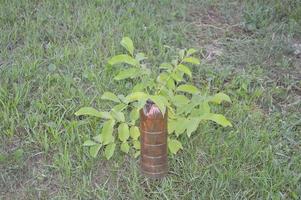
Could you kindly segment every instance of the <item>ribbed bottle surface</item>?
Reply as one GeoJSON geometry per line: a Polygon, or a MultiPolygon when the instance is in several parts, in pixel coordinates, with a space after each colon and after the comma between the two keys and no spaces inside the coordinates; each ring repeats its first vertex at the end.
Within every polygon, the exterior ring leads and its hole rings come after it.
{"type": "Polygon", "coordinates": [[[142,172],[146,175],[150,177],[156,178],[160,178],[167,174],[168,171],[167,156],[167,110],[164,117],[158,107],[152,102],[148,101],[144,107],[144,108],[140,110],[140,129],[141,135],[140,139],[141,145],[141,152],[140,163],[142,172]]]}

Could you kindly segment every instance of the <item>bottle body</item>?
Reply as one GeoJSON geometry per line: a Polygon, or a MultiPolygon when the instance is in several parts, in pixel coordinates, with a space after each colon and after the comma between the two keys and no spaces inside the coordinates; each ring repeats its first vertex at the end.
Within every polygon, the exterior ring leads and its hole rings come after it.
{"type": "Polygon", "coordinates": [[[156,178],[160,178],[167,174],[168,170],[167,157],[167,121],[168,115],[167,110],[164,116],[162,114],[159,108],[151,101],[147,101],[146,105],[140,111],[140,130],[141,134],[140,138],[141,146],[141,152],[140,163],[141,169],[144,174],[149,177],[156,178]]]}

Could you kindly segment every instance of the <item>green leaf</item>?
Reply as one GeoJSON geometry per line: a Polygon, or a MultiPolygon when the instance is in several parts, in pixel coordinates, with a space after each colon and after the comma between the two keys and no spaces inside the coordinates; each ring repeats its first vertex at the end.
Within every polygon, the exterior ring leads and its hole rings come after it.
{"type": "Polygon", "coordinates": [[[131,55],[133,55],[134,49],[133,43],[131,39],[128,37],[123,37],[120,43],[131,55]]]}
{"type": "Polygon", "coordinates": [[[143,91],[145,87],[145,85],[141,83],[139,83],[135,85],[132,90],[133,93],[138,92],[143,92],[143,91]]]}
{"type": "Polygon", "coordinates": [[[203,101],[199,106],[200,113],[198,114],[200,115],[208,113],[210,113],[211,110],[209,105],[207,101],[203,101]]]}
{"type": "Polygon", "coordinates": [[[157,78],[157,82],[159,83],[163,83],[161,84],[165,83],[168,78],[168,74],[164,72],[160,74],[159,75],[157,78]]]}
{"type": "Polygon", "coordinates": [[[175,81],[180,82],[183,80],[183,77],[181,73],[177,71],[178,72],[173,72],[171,75],[171,76],[175,81]]]}
{"type": "Polygon", "coordinates": [[[170,62],[175,66],[178,65],[178,61],[179,63],[178,59],[174,59],[170,62]]]}
{"type": "Polygon", "coordinates": [[[101,144],[97,144],[93,146],[91,146],[89,151],[91,156],[94,158],[96,158],[97,155],[99,151],[102,146],[101,144]]]}
{"type": "Polygon", "coordinates": [[[95,136],[94,135],[93,140],[94,140],[99,143],[102,143],[102,136],[103,135],[99,134],[95,136]]]}
{"type": "Polygon", "coordinates": [[[180,64],[177,66],[177,70],[178,69],[189,76],[192,77],[192,74],[189,68],[186,66],[182,64],[180,64]]]}
{"type": "Polygon", "coordinates": [[[101,99],[105,100],[109,100],[119,103],[120,101],[118,97],[114,94],[111,92],[105,92],[101,97],[101,99]]]}
{"type": "Polygon", "coordinates": [[[137,140],[139,138],[140,134],[139,128],[136,126],[132,126],[130,129],[130,136],[134,139],[132,140],[137,140]]]}
{"type": "Polygon", "coordinates": [[[185,50],[186,49],[181,49],[179,52],[179,59],[183,60],[182,59],[184,58],[185,50]]]}
{"type": "Polygon", "coordinates": [[[220,114],[208,113],[203,115],[199,118],[202,120],[211,120],[217,123],[218,124],[223,125],[221,126],[226,127],[228,126],[232,127],[232,124],[222,115],[220,114]]]}
{"type": "Polygon", "coordinates": [[[187,136],[190,137],[192,132],[196,131],[200,122],[200,119],[198,118],[190,118],[188,119],[187,128],[187,136]]]}
{"type": "Polygon", "coordinates": [[[120,112],[121,111],[117,111],[113,109],[112,109],[110,113],[112,117],[118,121],[119,122],[124,122],[125,120],[125,118],[124,113],[120,112]]]}
{"type": "Polygon", "coordinates": [[[95,109],[91,107],[84,107],[80,109],[74,114],[77,116],[85,115],[98,117],[100,118],[109,119],[111,118],[108,112],[100,112],[95,109]]]}
{"type": "Polygon", "coordinates": [[[171,63],[163,63],[158,67],[161,69],[172,69],[173,67],[171,63]]]}
{"type": "Polygon", "coordinates": [[[221,92],[216,94],[212,97],[210,99],[209,97],[209,102],[213,102],[214,103],[219,104],[223,101],[225,101],[231,103],[231,100],[229,96],[221,92]]]}
{"type": "Polygon", "coordinates": [[[125,123],[121,123],[118,128],[118,136],[121,141],[124,142],[129,138],[129,128],[127,124],[125,123]]]}
{"type": "Polygon", "coordinates": [[[102,135],[101,140],[103,143],[105,145],[112,142],[113,140],[114,142],[114,138],[112,134],[113,132],[113,128],[115,124],[115,121],[113,120],[109,120],[105,122],[102,129],[101,135],[101,137],[102,135]]]}
{"type": "Polygon", "coordinates": [[[135,158],[136,158],[140,155],[140,151],[136,151],[138,152],[135,152],[134,157],[135,158]]]}
{"type": "Polygon", "coordinates": [[[199,104],[199,108],[192,110],[191,115],[191,116],[196,117],[198,117],[205,114],[210,113],[210,109],[211,110],[209,105],[207,101],[204,101],[199,104]]]}
{"type": "Polygon", "coordinates": [[[169,134],[173,133],[174,131],[177,136],[178,136],[185,132],[185,131],[188,127],[190,124],[189,125],[189,120],[186,118],[180,117],[182,118],[172,119],[168,120],[168,130],[169,134]]]}
{"type": "Polygon", "coordinates": [[[197,51],[195,49],[191,48],[187,50],[187,56],[189,56],[195,53],[197,51]]]}
{"type": "Polygon", "coordinates": [[[175,84],[174,80],[170,78],[171,79],[168,79],[167,83],[167,87],[172,90],[176,89],[175,88],[175,84]]]}
{"type": "Polygon", "coordinates": [[[195,94],[199,93],[198,87],[197,89],[196,87],[192,85],[184,84],[185,85],[180,85],[177,89],[177,91],[187,92],[188,93],[195,94]]]}
{"type": "Polygon", "coordinates": [[[146,93],[142,92],[135,92],[130,94],[125,98],[127,98],[129,102],[140,100],[145,100],[149,97],[148,96],[146,93]]]}
{"type": "Polygon", "coordinates": [[[90,140],[86,140],[83,145],[84,146],[92,146],[98,144],[94,142],[95,141],[90,140]]]}
{"type": "Polygon", "coordinates": [[[180,106],[188,104],[190,100],[185,96],[183,95],[176,95],[172,98],[172,102],[173,102],[175,106],[180,107],[180,106]]]}
{"type": "Polygon", "coordinates": [[[168,142],[168,147],[171,153],[175,154],[181,149],[183,149],[183,147],[180,141],[179,141],[175,139],[169,139],[168,142]]]}
{"type": "Polygon", "coordinates": [[[140,100],[136,102],[135,101],[132,105],[137,109],[140,110],[145,106],[146,100],[145,98],[144,100],[140,100]]]}
{"type": "Polygon", "coordinates": [[[130,117],[131,121],[135,122],[139,117],[139,110],[135,108],[134,107],[130,113],[130,117]]]}
{"type": "Polygon", "coordinates": [[[125,79],[130,78],[136,77],[139,71],[137,68],[128,68],[130,69],[123,70],[118,73],[117,76],[114,77],[114,80],[118,80],[117,81],[125,79]]]}
{"type": "Polygon", "coordinates": [[[162,96],[158,95],[154,95],[150,96],[150,99],[157,105],[161,112],[163,116],[164,116],[166,109],[167,104],[168,106],[168,102],[166,98],[162,96]]]}
{"type": "Polygon", "coordinates": [[[167,116],[171,119],[172,119],[176,118],[175,114],[176,116],[175,111],[173,108],[173,107],[170,106],[170,105],[167,107],[169,112],[169,116],[167,116]]]}
{"type": "Polygon", "coordinates": [[[136,60],[141,61],[147,59],[147,58],[144,53],[137,53],[135,57],[136,60]]]}
{"type": "Polygon", "coordinates": [[[133,143],[133,147],[138,150],[141,148],[140,145],[140,141],[136,140],[134,140],[133,143]]]}
{"type": "Polygon", "coordinates": [[[139,65],[138,61],[133,58],[130,56],[126,54],[122,54],[114,56],[107,62],[111,65],[113,65],[121,63],[125,63],[133,66],[137,66],[139,65]]]}
{"type": "Polygon", "coordinates": [[[190,103],[182,105],[182,106],[177,107],[177,114],[179,115],[184,113],[187,114],[191,113],[194,108],[196,105],[190,102],[190,103]]]}
{"type": "Polygon", "coordinates": [[[105,152],[104,153],[107,160],[109,160],[113,155],[115,150],[116,144],[115,143],[111,143],[107,145],[105,149],[105,152]]]}
{"type": "Polygon", "coordinates": [[[168,134],[171,134],[175,131],[178,121],[176,120],[169,119],[168,122],[168,134]]]}
{"type": "Polygon", "coordinates": [[[118,112],[120,112],[124,110],[128,105],[124,104],[125,103],[122,103],[118,104],[111,109],[114,110],[118,112]]]}
{"type": "Polygon", "coordinates": [[[127,142],[123,142],[120,147],[121,151],[127,154],[129,151],[130,147],[128,143],[127,142]]]}
{"type": "Polygon", "coordinates": [[[194,64],[199,65],[200,63],[199,59],[198,59],[194,57],[187,57],[185,58],[181,61],[194,64]]]}
{"type": "Polygon", "coordinates": [[[123,104],[128,104],[129,103],[125,96],[121,94],[120,93],[117,97],[120,99],[123,104]]]}
{"type": "Polygon", "coordinates": [[[189,123],[188,125],[189,122],[188,119],[184,118],[180,118],[176,120],[178,121],[177,122],[175,126],[175,132],[177,136],[178,136],[185,132],[185,131],[188,127],[189,123]]]}

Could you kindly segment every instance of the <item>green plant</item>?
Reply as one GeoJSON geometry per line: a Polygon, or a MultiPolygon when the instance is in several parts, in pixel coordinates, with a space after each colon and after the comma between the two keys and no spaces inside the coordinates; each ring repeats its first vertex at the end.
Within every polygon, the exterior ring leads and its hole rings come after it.
{"type": "Polygon", "coordinates": [[[136,84],[128,95],[119,94],[115,94],[111,92],[105,92],[100,99],[112,101],[117,104],[108,112],[102,112],[90,107],[83,107],[74,114],[78,115],[87,115],[97,117],[103,119],[103,125],[101,133],[97,135],[91,140],[85,141],[83,145],[90,147],[90,152],[91,156],[96,157],[99,150],[104,146],[104,155],[108,160],[112,157],[116,148],[117,138],[120,140],[120,150],[125,153],[131,152],[134,156],[140,155],[140,144],[138,140],[140,133],[136,123],[139,118],[139,111],[145,104],[148,99],[152,100],[160,109],[163,114],[168,110],[169,114],[168,125],[168,147],[171,153],[176,153],[183,148],[182,144],[179,140],[179,136],[186,133],[189,138],[192,133],[196,131],[201,121],[207,120],[211,120],[225,127],[232,125],[223,115],[212,113],[210,107],[210,103],[214,103],[219,104],[223,101],[231,102],[230,97],[223,93],[219,93],[212,96],[202,95],[200,90],[191,83],[192,73],[187,64],[199,65],[200,61],[192,55],[196,53],[195,49],[180,50],[178,56],[169,63],[161,63],[159,73],[151,71],[144,61],[147,57],[142,53],[134,54],[134,45],[130,38],[126,37],[121,40],[121,45],[126,49],[128,53],[114,56],[107,62],[111,65],[124,64],[128,66],[119,71],[114,78],[117,81],[128,79],[132,79],[136,84]]]}

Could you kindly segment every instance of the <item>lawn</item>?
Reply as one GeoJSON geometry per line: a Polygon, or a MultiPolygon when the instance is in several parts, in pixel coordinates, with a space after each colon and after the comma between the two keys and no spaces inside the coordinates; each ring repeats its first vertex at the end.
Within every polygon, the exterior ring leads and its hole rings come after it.
{"type": "Polygon", "coordinates": [[[229,0],[185,0],[137,1],[116,0],[72,1],[56,0],[52,1],[0,0],[0,199],[301,199],[301,4],[300,0],[271,0],[265,1],[229,0]],[[200,66],[193,68],[194,82],[204,93],[211,94],[222,91],[231,97],[233,103],[213,108],[217,112],[222,113],[232,122],[233,127],[224,128],[213,123],[205,123],[189,138],[181,138],[184,149],[177,154],[169,156],[169,175],[161,180],[150,180],[141,175],[139,169],[139,160],[116,151],[113,159],[107,161],[101,153],[95,159],[90,156],[88,149],[82,146],[84,141],[97,133],[101,126],[95,118],[77,117],[73,114],[82,106],[92,106],[102,110],[108,110],[111,103],[101,101],[100,96],[107,90],[127,94],[132,85],[114,81],[118,68],[107,65],[108,58],[124,51],[119,44],[123,36],[130,36],[138,50],[146,53],[150,62],[155,63],[153,70],[161,63],[169,60],[178,49],[192,47],[200,51],[197,55],[202,61],[200,66]]]}

